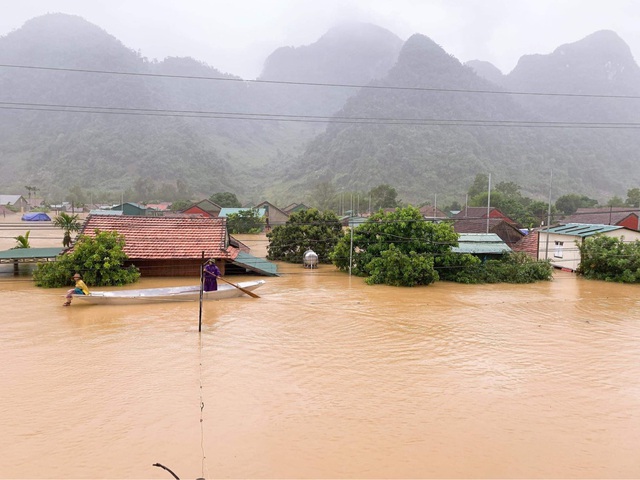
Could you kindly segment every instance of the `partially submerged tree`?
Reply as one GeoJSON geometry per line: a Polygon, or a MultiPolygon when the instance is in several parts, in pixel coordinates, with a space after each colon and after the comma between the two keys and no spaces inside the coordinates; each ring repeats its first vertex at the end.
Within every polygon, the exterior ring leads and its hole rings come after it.
{"type": "Polygon", "coordinates": [[[114,231],[108,232],[96,231],[96,237],[90,237],[82,234],[77,240],[71,253],[64,254],[57,259],[57,261],[38,264],[33,276],[37,286],[48,287],[61,287],[69,284],[71,276],[77,272],[81,273],[85,282],[92,286],[116,286],[128,284],[137,281],[140,275],[139,270],[133,265],[124,268],[124,264],[129,257],[123,251],[125,243],[124,236],[114,231]]]}
{"type": "Polygon", "coordinates": [[[479,259],[465,254],[456,254],[451,251],[452,247],[458,245],[458,235],[449,223],[436,223],[425,220],[416,207],[410,206],[387,213],[379,211],[354,230],[352,240],[350,231],[345,234],[336,247],[331,257],[334,264],[343,271],[351,270],[354,275],[367,277],[367,283],[400,286],[428,285],[444,277],[448,279],[455,277],[456,267],[464,263],[469,264],[481,263],[479,259]]]}
{"type": "Polygon", "coordinates": [[[64,212],[62,212],[55,217],[53,222],[54,226],[58,227],[64,230],[63,243],[63,247],[68,248],[71,244],[71,232],[76,232],[80,230],[81,226],[79,219],[79,215],[77,214],[70,215],[64,212]]]}
{"type": "Polygon", "coordinates": [[[15,237],[12,237],[15,239],[17,243],[12,249],[22,249],[31,248],[29,240],[30,232],[31,231],[27,231],[23,237],[23,235],[19,235],[15,237]]]}
{"type": "Polygon", "coordinates": [[[601,235],[597,235],[585,239],[578,247],[581,257],[581,261],[576,273],[586,276],[585,278],[626,283],[640,283],[640,241],[625,242],[623,238],[609,237],[601,235]]]}
{"type": "Polygon", "coordinates": [[[338,242],[342,235],[342,225],[334,212],[330,211],[319,212],[315,207],[298,212],[292,213],[285,225],[275,226],[267,235],[269,242],[267,259],[272,260],[280,260],[293,263],[302,262],[303,253],[308,249],[312,249],[318,256],[319,263],[330,263],[329,256],[338,242]]]}
{"type": "Polygon", "coordinates": [[[227,227],[230,233],[237,234],[260,233],[264,229],[265,219],[254,209],[246,209],[237,213],[229,214],[227,217],[227,227]]]}

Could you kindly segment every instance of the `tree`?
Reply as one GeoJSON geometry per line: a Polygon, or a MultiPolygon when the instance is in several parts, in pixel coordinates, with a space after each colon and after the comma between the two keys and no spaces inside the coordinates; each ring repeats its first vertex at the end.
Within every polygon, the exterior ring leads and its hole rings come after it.
{"type": "Polygon", "coordinates": [[[258,233],[263,230],[265,221],[259,214],[257,210],[251,209],[246,209],[239,212],[228,215],[227,220],[227,226],[230,233],[235,234],[258,233]]]}
{"type": "Polygon", "coordinates": [[[242,207],[242,205],[234,193],[228,192],[220,192],[212,195],[209,198],[210,201],[224,208],[238,208],[242,207]]]}
{"type": "Polygon", "coordinates": [[[626,205],[632,207],[636,208],[640,208],[640,188],[635,188],[629,189],[627,192],[627,198],[625,202],[626,205]]]}
{"type": "Polygon", "coordinates": [[[640,283],[640,241],[625,242],[623,238],[609,237],[601,235],[597,235],[586,239],[582,243],[578,244],[581,260],[577,273],[591,279],[629,283],[640,283]]]}
{"type": "Polygon", "coordinates": [[[15,239],[17,243],[12,249],[24,249],[31,248],[29,241],[30,231],[27,231],[23,237],[23,235],[19,235],[15,237],[12,237],[15,239]]]}
{"type": "Polygon", "coordinates": [[[61,212],[60,214],[55,217],[53,222],[54,226],[55,226],[64,230],[63,243],[63,248],[68,248],[71,244],[71,232],[76,232],[80,230],[81,226],[78,220],[80,215],[76,214],[70,215],[65,212],[61,212]]]}
{"type": "Polygon", "coordinates": [[[56,262],[39,263],[33,275],[37,287],[61,287],[67,285],[72,275],[77,272],[81,273],[86,283],[95,286],[118,286],[136,282],[140,275],[139,271],[134,265],[124,268],[124,263],[128,260],[128,256],[123,251],[125,243],[124,236],[114,231],[108,232],[96,231],[96,237],[82,235],[77,239],[72,252],[60,256],[56,262]]]}
{"type": "Polygon", "coordinates": [[[380,211],[354,230],[352,241],[350,232],[344,234],[331,255],[332,262],[342,271],[350,270],[355,275],[367,277],[367,283],[374,284],[381,283],[398,286],[428,285],[441,278],[441,272],[445,278],[454,278],[455,267],[465,263],[472,264],[479,263],[478,259],[469,255],[452,253],[451,248],[458,245],[458,235],[448,223],[435,223],[424,220],[418,209],[412,205],[389,213],[380,211]]]}
{"type": "Polygon", "coordinates": [[[267,235],[269,241],[267,258],[271,260],[280,260],[293,263],[302,262],[303,253],[308,249],[312,249],[317,255],[320,263],[330,263],[330,254],[342,236],[342,225],[334,212],[330,211],[321,212],[314,208],[301,211],[293,213],[284,225],[275,226],[267,235]]]}
{"type": "Polygon", "coordinates": [[[587,208],[594,207],[598,204],[597,200],[592,199],[584,195],[580,195],[575,193],[571,193],[562,196],[557,199],[555,205],[557,210],[565,214],[570,215],[576,212],[578,208],[587,208]]]}
{"type": "Polygon", "coordinates": [[[477,174],[472,185],[471,186],[468,191],[468,197],[472,198],[479,194],[483,192],[487,192],[489,187],[489,179],[488,175],[479,173],[481,174],[477,174]]]}
{"type": "Polygon", "coordinates": [[[606,206],[611,207],[624,207],[625,203],[622,198],[616,195],[615,195],[607,201],[606,206]]]}
{"type": "Polygon", "coordinates": [[[400,201],[397,198],[397,192],[394,188],[387,184],[382,184],[370,190],[369,194],[371,201],[372,208],[374,211],[383,208],[396,208],[400,205],[400,201]]]}
{"type": "Polygon", "coordinates": [[[333,210],[337,210],[338,200],[337,202],[338,194],[336,188],[331,182],[325,181],[327,182],[320,182],[313,187],[309,195],[309,202],[320,211],[333,210]]]}

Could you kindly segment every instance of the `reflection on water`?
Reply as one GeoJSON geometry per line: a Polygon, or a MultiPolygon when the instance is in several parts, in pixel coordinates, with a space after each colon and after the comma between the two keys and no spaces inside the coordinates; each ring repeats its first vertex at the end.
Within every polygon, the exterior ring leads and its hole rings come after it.
{"type": "MultiPolygon", "coordinates": [[[[531,478],[640,477],[640,340],[638,287],[587,281],[559,272],[553,282],[522,286],[500,285],[469,286],[440,283],[428,287],[408,289],[366,285],[326,266],[310,271],[296,265],[283,265],[281,278],[269,278],[256,299],[247,297],[204,303],[202,335],[198,335],[198,303],[121,306],[75,305],[62,309],[64,289],[37,290],[26,277],[0,279],[0,357],[3,394],[0,398],[0,478],[171,478],[167,472],[151,465],[159,461],[184,478],[367,478],[488,477],[531,478]]],[[[190,283],[188,279],[142,279],[140,287],[190,283]]]]}

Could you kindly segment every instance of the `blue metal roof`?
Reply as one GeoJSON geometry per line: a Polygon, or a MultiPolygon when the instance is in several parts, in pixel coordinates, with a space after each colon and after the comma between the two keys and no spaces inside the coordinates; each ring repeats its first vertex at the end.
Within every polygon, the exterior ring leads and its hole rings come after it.
{"type": "Polygon", "coordinates": [[[254,256],[244,252],[239,252],[239,253],[233,263],[241,266],[250,270],[270,276],[278,276],[277,269],[277,265],[265,259],[254,256]]]}
{"type": "Polygon", "coordinates": [[[625,227],[613,225],[593,224],[569,223],[569,224],[552,227],[548,229],[549,233],[575,236],[586,237],[601,233],[622,229],[625,227]]]}

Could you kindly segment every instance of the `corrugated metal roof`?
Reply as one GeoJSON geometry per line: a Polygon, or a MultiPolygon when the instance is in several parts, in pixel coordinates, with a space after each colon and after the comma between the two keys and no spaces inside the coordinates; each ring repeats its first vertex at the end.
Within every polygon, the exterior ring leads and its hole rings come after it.
{"type": "MultiPolygon", "coordinates": [[[[600,233],[618,230],[624,228],[624,227],[613,225],[593,224],[569,223],[569,224],[552,227],[548,229],[549,233],[569,235],[583,237],[591,236],[600,233]]],[[[547,229],[541,231],[546,231],[547,229]]]]}
{"type": "Polygon", "coordinates": [[[250,270],[265,274],[271,276],[278,276],[277,269],[277,265],[265,259],[254,256],[244,252],[239,252],[233,263],[241,266],[250,270]]]}
{"type": "Polygon", "coordinates": [[[509,253],[513,250],[496,234],[490,233],[469,233],[465,234],[460,234],[458,242],[460,246],[451,248],[454,253],[482,254],[504,254],[509,253]]]}
{"type": "Polygon", "coordinates": [[[63,250],[62,248],[20,248],[18,249],[13,249],[4,251],[0,251],[0,260],[36,259],[41,258],[54,258],[61,254],[63,250]]]}

